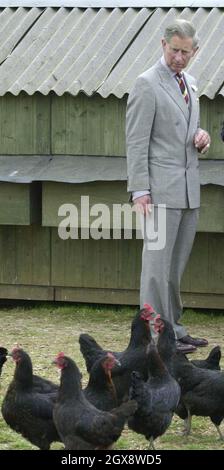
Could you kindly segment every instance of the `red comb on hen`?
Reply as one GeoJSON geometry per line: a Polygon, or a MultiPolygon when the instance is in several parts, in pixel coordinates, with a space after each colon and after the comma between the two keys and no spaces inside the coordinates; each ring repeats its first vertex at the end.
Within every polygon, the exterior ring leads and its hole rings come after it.
{"type": "Polygon", "coordinates": [[[107,357],[111,359],[115,359],[115,357],[113,353],[109,352],[107,352],[107,357]]]}
{"type": "Polygon", "coordinates": [[[59,352],[56,357],[57,359],[61,358],[65,356],[64,352],[59,352]]]}
{"type": "Polygon", "coordinates": [[[143,307],[146,311],[147,310],[149,313],[154,313],[154,311],[153,307],[149,304],[145,303],[143,307]]]}
{"type": "Polygon", "coordinates": [[[13,347],[12,352],[13,353],[21,349],[22,349],[20,345],[17,343],[16,346],[13,347]]]}
{"type": "Polygon", "coordinates": [[[145,303],[143,307],[143,311],[146,313],[147,317],[148,320],[153,321],[154,321],[156,317],[157,319],[158,314],[156,312],[150,304],[145,303]]]}

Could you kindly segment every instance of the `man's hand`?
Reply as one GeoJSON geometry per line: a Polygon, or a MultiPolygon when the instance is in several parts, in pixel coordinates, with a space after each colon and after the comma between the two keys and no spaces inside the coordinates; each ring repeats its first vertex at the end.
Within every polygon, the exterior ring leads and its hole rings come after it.
{"type": "Polygon", "coordinates": [[[198,151],[203,154],[207,152],[209,149],[211,141],[211,139],[208,133],[204,130],[199,128],[195,134],[194,137],[194,144],[198,151]]]}
{"type": "Polygon", "coordinates": [[[135,199],[133,203],[134,203],[135,209],[136,211],[141,213],[144,214],[151,213],[151,198],[148,194],[135,199]]]}

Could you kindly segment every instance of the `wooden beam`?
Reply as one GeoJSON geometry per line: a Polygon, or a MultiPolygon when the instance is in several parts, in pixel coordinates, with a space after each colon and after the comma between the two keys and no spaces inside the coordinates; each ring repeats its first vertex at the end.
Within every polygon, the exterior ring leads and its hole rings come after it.
{"type": "MultiPolygon", "coordinates": [[[[129,305],[139,305],[139,290],[100,289],[74,288],[67,288],[55,287],[55,300],[58,301],[74,302],[93,303],[97,303],[129,305]]],[[[197,293],[195,294],[182,292],[182,298],[184,307],[193,308],[220,309],[224,309],[224,295],[208,294],[202,293],[204,294],[197,293]]]]}
{"type": "Polygon", "coordinates": [[[186,307],[191,308],[216,309],[220,309],[224,310],[224,294],[216,294],[210,293],[212,294],[202,293],[187,293],[183,292],[182,295],[183,306],[186,307]]]}
{"type": "Polygon", "coordinates": [[[0,299],[9,299],[32,300],[46,300],[50,301],[54,300],[54,287],[37,286],[15,285],[6,285],[2,284],[0,287],[0,299]]]}
{"type": "Polygon", "coordinates": [[[83,288],[73,288],[55,287],[55,300],[58,301],[81,302],[86,303],[99,303],[112,304],[137,305],[138,303],[139,294],[138,290],[112,289],[105,289],[83,288]]]}

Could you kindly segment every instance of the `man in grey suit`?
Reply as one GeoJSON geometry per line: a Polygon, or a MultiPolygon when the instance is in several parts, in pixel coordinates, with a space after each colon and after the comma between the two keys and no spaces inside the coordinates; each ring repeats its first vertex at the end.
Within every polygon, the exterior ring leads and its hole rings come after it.
{"type": "Polygon", "coordinates": [[[180,281],[191,251],[196,231],[200,201],[200,187],[198,163],[198,152],[205,153],[210,145],[210,135],[199,127],[199,104],[195,79],[188,74],[182,72],[198,49],[198,38],[194,27],[189,21],[177,20],[166,29],[162,41],[163,55],[159,62],[138,77],[128,99],[126,137],[127,149],[128,189],[132,194],[132,198],[137,210],[149,218],[152,203],[157,211],[160,204],[166,204],[166,243],[164,248],[159,250],[150,249],[145,240],[143,248],[140,299],[141,308],[146,303],[150,303],[156,311],[171,322],[174,328],[177,340],[177,349],[185,353],[192,352],[199,346],[207,346],[207,340],[189,336],[179,321],[182,313],[182,306],[180,294],[180,281]]]}

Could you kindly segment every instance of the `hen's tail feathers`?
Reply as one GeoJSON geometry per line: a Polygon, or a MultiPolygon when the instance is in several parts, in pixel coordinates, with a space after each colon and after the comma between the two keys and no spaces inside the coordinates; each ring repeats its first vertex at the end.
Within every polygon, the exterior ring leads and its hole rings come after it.
{"type": "Polygon", "coordinates": [[[208,362],[211,362],[217,365],[219,365],[219,363],[221,359],[221,351],[220,346],[216,346],[211,350],[207,359],[208,362]]]}
{"type": "Polygon", "coordinates": [[[2,347],[0,347],[0,375],[1,377],[2,368],[4,364],[7,360],[7,358],[8,350],[6,348],[2,347]]]}
{"type": "Polygon", "coordinates": [[[208,356],[205,360],[195,360],[191,361],[194,365],[198,367],[216,370],[220,370],[222,368],[220,368],[221,352],[220,346],[215,346],[210,352],[208,356]]]}
{"type": "Polygon", "coordinates": [[[100,356],[104,351],[103,350],[99,344],[97,343],[93,337],[87,334],[81,334],[79,338],[80,350],[85,360],[86,366],[88,373],[90,373],[92,367],[95,362],[100,356]]]}

